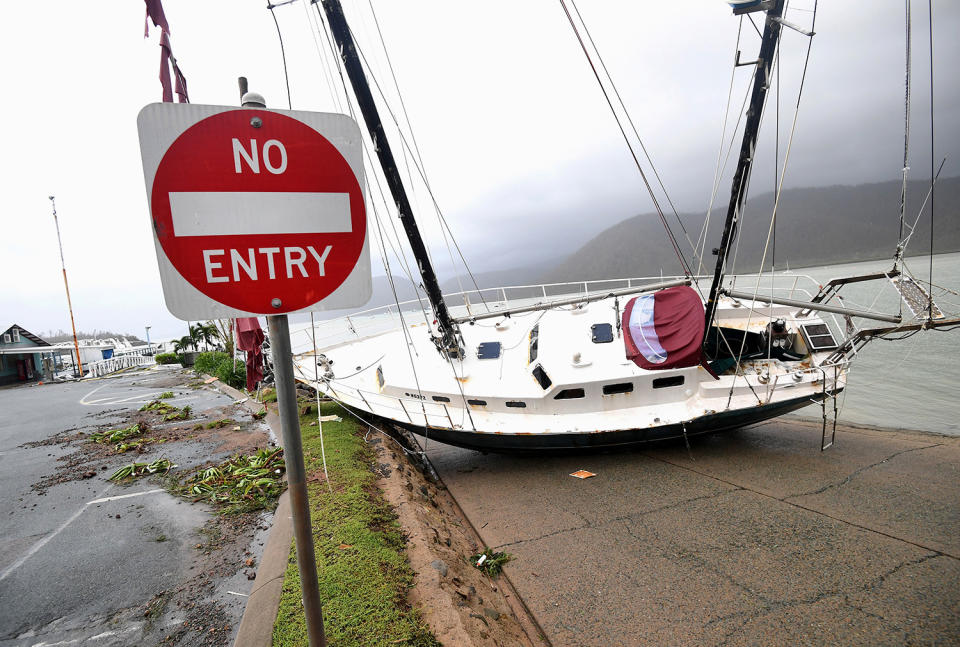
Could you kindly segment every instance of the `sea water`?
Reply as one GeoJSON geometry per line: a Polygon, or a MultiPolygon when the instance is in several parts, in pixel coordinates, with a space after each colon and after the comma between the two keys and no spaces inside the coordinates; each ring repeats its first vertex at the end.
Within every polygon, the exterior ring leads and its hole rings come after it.
{"type": "MultiPolygon", "coordinates": [[[[891,428],[915,429],[960,436],[960,329],[922,331],[906,339],[898,341],[872,340],[854,358],[846,391],[840,398],[840,422],[891,428]]],[[[853,308],[870,306],[877,311],[896,315],[901,310],[899,295],[887,279],[847,285],[840,290],[844,305],[853,308]]],[[[794,273],[807,275],[823,283],[833,278],[853,276],[892,269],[893,259],[800,269],[794,273]]],[[[933,284],[960,291],[960,253],[933,255],[933,284]]],[[[917,281],[925,284],[929,279],[930,260],[926,257],[909,257],[905,264],[917,281]]],[[[934,301],[947,313],[960,311],[960,296],[949,292],[942,294],[934,287],[934,301]]],[[[821,416],[820,407],[812,406],[798,412],[802,417],[821,416]]],[[[860,327],[884,327],[894,325],[857,318],[860,327]]],[[[904,320],[913,318],[904,304],[904,320]]]]}

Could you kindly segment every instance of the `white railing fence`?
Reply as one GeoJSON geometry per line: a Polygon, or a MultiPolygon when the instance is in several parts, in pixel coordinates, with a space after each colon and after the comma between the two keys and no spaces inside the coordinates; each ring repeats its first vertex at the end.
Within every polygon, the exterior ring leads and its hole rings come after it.
{"type": "Polygon", "coordinates": [[[105,375],[127,368],[152,364],[154,361],[152,356],[148,356],[128,354],[94,362],[86,366],[88,377],[99,377],[105,375]]]}

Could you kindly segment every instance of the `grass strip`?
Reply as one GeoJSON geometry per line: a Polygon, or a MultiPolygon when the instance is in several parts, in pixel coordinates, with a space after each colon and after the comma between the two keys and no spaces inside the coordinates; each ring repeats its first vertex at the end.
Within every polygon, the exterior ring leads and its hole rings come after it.
{"type": "MultiPolygon", "coordinates": [[[[364,430],[335,403],[324,403],[322,410],[324,415],[337,413],[344,419],[340,422],[324,422],[323,429],[332,494],[323,480],[319,429],[308,425],[316,420],[316,407],[311,405],[301,419],[301,424],[321,600],[328,643],[340,647],[365,647],[403,644],[418,647],[436,647],[440,644],[433,636],[417,611],[406,602],[407,590],[413,585],[413,575],[405,553],[405,539],[392,510],[382,497],[372,467],[375,463],[373,451],[363,440],[364,430]]],[[[285,576],[280,606],[273,633],[273,646],[278,647],[307,645],[307,639],[296,554],[292,548],[285,576]]]]}

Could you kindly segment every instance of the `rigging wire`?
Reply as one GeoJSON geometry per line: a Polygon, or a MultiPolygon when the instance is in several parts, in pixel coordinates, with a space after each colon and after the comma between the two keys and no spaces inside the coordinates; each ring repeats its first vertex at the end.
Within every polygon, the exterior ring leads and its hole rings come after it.
{"type": "Polygon", "coordinates": [[[934,53],[933,49],[932,0],[928,0],[929,53],[930,57],[930,169],[931,177],[930,200],[930,233],[929,256],[929,284],[928,319],[933,320],[933,307],[932,294],[933,290],[934,238],[934,188],[935,184],[934,177],[935,154],[934,125],[934,53]]]}
{"type": "Polygon", "coordinates": [[[329,490],[332,494],[332,486],[330,482],[325,456],[325,451],[323,435],[321,407],[319,386],[320,382],[319,377],[319,364],[317,360],[318,351],[316,341],[316,329],[314,319],[314,313],[311,311],[310,315],[313,350],[314,353],[313,358],[316,388],[317,418],[318,431],[320,438],[321,453],[325,479],[329,490]]]}
{"type": "MultiPolygon", "coordinates": [[[[393,84],[393,88],[396,92],[400,105],[400,110],[407,127],[413,147],[409,154],[415,156],[417,165],[425,171],[425,167],[419,147],[409,116],[406,106],[386,44],[372,1],[368,0],[368,6],[376,28],[376,33],[386,60],[393,84]]],[[[451,267],[456,267],[449,241],[442,222],[440,228],[450,259],[451,267]]],[[[414,186],[412,174],[410,170],[410,163],[406,163],[409,184],[412,190],[414,186]]],[[[460,276],[454,268],[457,282],[461,292],[464,291],[460,276]]],[[[429,183],[424,177],[424,183],[428,192],[432,192],[429,183]]],[[[408,150],[405,145],[403,149],[405,162],[408,154],[408,150]]]]}
{"type": "MultiPolygon", "coordinates": [[[[417,350],[405,323],[400,305],[399,300],[392,277],[391,271],[387,270],[388,279],[394,296],[394,300],[398,309],[398,314],[400,318],[405,337],[408,341],[407,348],[411,368],[416,384],[418,395],[422,396],[419,401],[423,410],[425,425],[425,436],[424,453],[429,440],[429,424],[423,401],[419,378],[414,360],[409,346],[414,346],[414,352],[417,350]]],[[[464,403],[465,408],[472,424],[472,415],[470,415],[466,399],[459,376],[457,376],[456,371],[451,359],[445,355],[447,362],[450,367],[464,403]]],[[[399,126],[396,117],[390,108],[385,96],[382,91],[373,72],[371,67],[367,63],[367,71],[372,79],[379,92],[387,110],[393,119],[399,130],[399,126]]],[[[334,51],[334,55],[343,85],[349,101],[349,94],[347,91],[346,81],[343,76],[343,71],[342,66],[343,62],[340,56],[334,51]]],[[[354,39],[358,54],[363,62],[366,63],[361,49],[354,39]]],[[[418,291],[417,295],[420,302],[421,310],[426,320],[426,311],[424,307],[418,291]]],[[[328,28],[318,6],[316,11],[326,29],[328,28]]],[[[378,217],[377,224],[381,237],[384,235],[380,229],[380,222],[378,217]]],[[[428,328],[433,329],[428,319],[426,321],[428,328]]],[[[327,36],[332,48],[332,39],[328,34],[327,36]]],[[[373,175],[375,176],[379,187],[379,179],[374,171],[373,175]]],[[[388,259],[384,258],[385,265],[389,267],[388,259]]],[[[400,132],[401,141],[405,141],[402,132],[400,132]]],[[[381,191],[381,195],[385,198],[385,194],[381,191]]],[[[391,217],[390,221],[393,226],[393,220],[391,217]]],[[[352,104],[351,106],[351,114],[353,114],[352,104]]]]}
{"type": "MultiPolygon", "coordinates": [[[[928,202],[932,199],[934,187],[938,180],[947,159],[946,155],[942,160],[933,177],[930,188],[927,193],[915,218],[912,225],[908,223],[906,225],[910,232],[902,242],[903,252],[901,255],[901,263],[903,263],[903,256],[914,234],[928,202]]],[[[932,204],[931,206],[931,214],[932,212],[932,204]]]]}
{"type": "MultiPolygon", "coordinates": [[[[387,217],[394,234],[393,240],[381,232],[381,239],[380,243],[383,256],[388,253],[386,247],[382,241],[386,240],[405,273],[407,278],[414,287],[415,293],[425,320],[429,324],[421,293],[410,269],[409,262],[402,250],[400,243],[400,237],[393,217],[387,217]],[[395,238],[397,246],[392,243],[395,238]]],[[[317,18],[322,29],[318,28],[321,36],[327,44],[338,73],[344,92],[347,108],[352,118],[356,119],[356,115],[349,97],[346,80],[344,79],[341,59],[327,30],[323,14],[315,4],[317,18]]],[[[391,213],[380,178],[373,167],[371,162],[371,172],[366,175],[373,177],[382,203],[387,214],[391,213]]],[[[389,281],[399,309],[399,301],[392,278],[392,273],[388,272],[389,281]]],[[[363,140],[367,160],[375,159],[370,150],[367,141],[363,140]]],[[[375,215],[379,218],[375,206],[371,199],[371,205],[375,215]]]]}
{"type": "Polygon", "coordinates": [[[904,125],[904,144],[899,222],[899,231],[897,257],[895,267],[902,257],[902,248],[904,231],[907,191],[907,184],[909,157],[911,98],[912,64],[912,35],[911,0],[905,0],[905,72],[904,125]]]}
{"type": "Polygon", "coordinates": [[[574,0],[569,1],[595,53],[603,71],[631,128],[633,133],[640,145],[646,159],[652,169],[661,189],[669,204],[678,223],[694,253],[695,259],[697,256],[697,250],[690,238],[688,233],[656,167],[639,133],[612,77],[597,46],[593,40],[592,35],[579,10],[574,0]]]}
{"type": "Polygon", "coordinates": [[[333,73],[330,68],[328,59],[323,53],[318,34],[320,34],[322,40],[323,34],[317,25],[315,16],[310,10],[307,2],[300,3],[307,17],[310,29],[311,36],[314,43],[318,58],[321,63],[321,67],[326,85],[332,101],[337,111],[341,113],[345,112],[340,99],[340,94],[337,90],[334,82],[333,73]]]}
{"type": "Polygon", "coordinates": [[[488,311],[489,306],[484,299],[478,284],[448,223],[436,199],[426,175],[418,150],[412,149],[404,134],[396,115],[393,111],[379,82],[358,41],[354,38],[357,51],[360,59],[366,68],[369,76],[394,124],[397,128],[402,148],[414,158],[414,165],[427,190],[429,196],[442,225],[441,231],[446,230],[444,234],[445,241],[448,232],[461,260],[473,283],[476,290],[488,311]]]}
{"type": "Polygon", "coordinates": [[[678,258],[686,276],[691,276],[692,273],[681,251],[674,235],[644,171],[622,123],[617,114],[608,92],[600,77],[595,64],[590,56],[585,43],[564,0],[558,0],[562,7],[598,83],[632,157],[650,196],[658,216],[664,227],[674,251],[678,258]]]}
{"type": "MultiPolygon", "coordinates": [[[[711,195],[704,222],[697,240],[697,248],[698,266],[696,274],[701,275],[705,253],[706,237],[715,199],[719,190],[720,176],[722,174],[721,161],[723,157],[723,151],[725,142],[737,66],[733,65],[731,69],[731,75],[720,140],[711,195]]],[[[741,14],[735,47],[735,52],[739,52],[739,45],[742,31],[743,19],[741,14]]],[[[740,117],[738,117],[737,125],[739,125],[740,117]]],[[[741,108],[740,115],[742,116],[743,108],[741,108]]],[[[729,149],[727,158],[729,159],[729,149]]],[[[732,142],[730,148],[732,151],[732,142]]]]}
{"type": "MultiPolygon", "coordinates": [[[[389,261],[386,242],[397,258],[409,281],[414,287],[418,302],[426,324],[430,325],[425,306],[410,269],[406,256],[395,247],[392,240],[383,232],[380,215],[372,199],[371,206],[374,213],[377,226],[378,240],[381,250],[381,259],[401,320],[405,338],[412,344],[412,339],[402,316],[399,298],[389,261]]],[[[333,41],[324,28],[323,34],[328,44],[340,78],[349,111],[352,118],[356,119],[356,114],[350,101],[346,81],[343,75],[342,62],[333,45],[333,41]]],[[[373,167],[371,162],[371,172],[366,175],[373,177],[385,212],[393,230],[398,246],[400,246],[400,239],[386,197],[386,192],[382,186],[380,176],[373,167]]],[[[362,140],[368,161],[375,159],[366,140],[362,140]]],[[[323,16],[317,6],[317,15],[324,26],[323,16]]]]}
{"type": "MultiPolygon", "coordinates": [[[[789,162],[794,137],[798,120],[801,101],[807,74],[815,29],[816,19],[817,1],[815,0],[813,14],[811,19],[810,36],[808,36],[808,45],[798,91],[796,104],[782,169],[776,190],[774,204],[767,236],[760,264],[760,273],[762,274],[774,230],[785,178],[787,166],[789,162]]],[[[758,280],[754,290],[753,301],[755,302],[760,290],[760,280],[758,280]]],[[[745,348],[746,340],[746,334],[742,340],[738,357],[742,357],[745,348]]],[[[751,309],[748,317],[747,326],[748,328],[754,311],[751,309]]],[[[733,389],[731,385],[731,395],[733,389]]]]}
{"type": "Polygon", "coordinates": [[[284,45],[280,28],[274,11],[274,7],[286,5],[294,0],[288,0],[279,4],[273,4],[268,0],[267,1],[267,8],[269,9],[277,30],[278,38],[280,46],[283,63],[284,75],[286,86],[286,91],[288,104],[288,108],[292,110],[292,106],[289,79],[284,45]]]}
{"type": "MultiPolygon", "coordinates": [[[[476,280],[442,212],[432,192],[423,169],[415,163],[414,165],[417,169],[420,176],[426,186],[432,202],[457,251],[464,266],[470,276],[481,299],[489,312],[489,307],[483,297],[476,280]]],[[[395,114],[393,113],[372,69],[365,57],[359,43],[354,36],[355,45],[358,53],[362,61],[366,66],[369,76],[373,81],[388,113],[391,117],[398,130],[400,140],[406,152],[414,155],[401,129],[395,114]]],[[[342,84],[346,90],[346,81],[343,77],[343,72],[340,66],[340,58],[333,45],[332,40],[326,32],[327,27],[319,7],[315,7],[317,15],[323,28],[322,32],[330,48],[332,57],[337,61],[338,69],[342,84]]],[[[409,268],[409,263],[405,255],[399,254],[393,245],[392,240],[387,238],[394,253],[401,262],[401,266],[405,268],[408,277],[416,289],[420,282],[415,281],[409,268]]],[[[395,237],[399,246],[400,237],[393,218],[390,218],[390,223],[395,237]]],[[[423,306],[422,298],[418,290],[417,297],[421,304],[421,308],[426,312],[423,306]]],[[[380,194],[386,207],[385,193],[380,187],[380,194]]],[[[379,185],[379,178],[374,171],[373,174],[379,185]]],[[[368,157],[373,160],[369,150],[368,151],[368,157]]],[[[353,117],[354,113],[351,106],[350,112],[353,117]]],[[[428,247],[427,251],[429,256],[430,252],[428,247]]],[[[430,259],[432,263],[432,255],[430,259]]],[[[389,213],[389,207],[387,209],[389,213]]]]}

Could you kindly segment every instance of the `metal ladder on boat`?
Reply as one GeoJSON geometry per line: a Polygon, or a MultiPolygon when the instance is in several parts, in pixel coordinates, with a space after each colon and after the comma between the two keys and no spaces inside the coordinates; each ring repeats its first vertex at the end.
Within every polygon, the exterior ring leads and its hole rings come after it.
{"type": "Polygon", "coordinates": [[[838,415],[837,394],[837,382],[839,373],[839,369],[838,365],[834,364],[833,389],[828,391],[827,386],[827,368],[820,367],[823,378],[823,396],[821,400],[822,412],[822,419],[821,452],[833,446],[835,442],[838,415]],[[827,442],[828,412],[828,400],[832,401],[833,419],[829,442],[827,442]]]}

